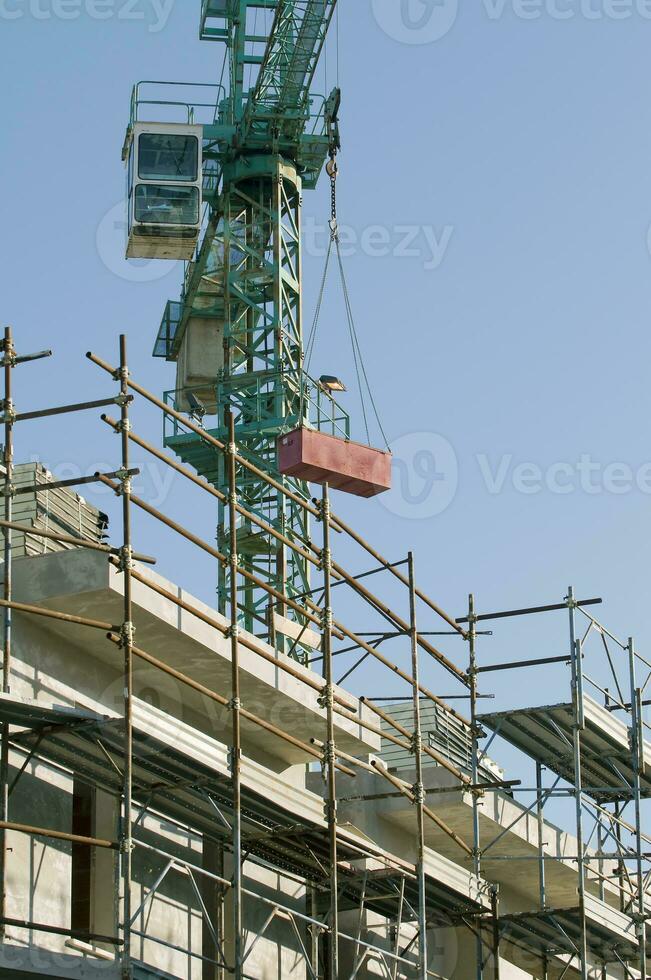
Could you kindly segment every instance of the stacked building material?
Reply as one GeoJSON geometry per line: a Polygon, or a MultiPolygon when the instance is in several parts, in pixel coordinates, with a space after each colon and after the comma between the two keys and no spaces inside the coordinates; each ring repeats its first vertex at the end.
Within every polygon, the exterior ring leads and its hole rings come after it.
{"type": "MultiPolygon", "coordinates": [[[[472,739],[469,726],[444,708],[424,700],[421,704],[421,719],[423,742],[436,751],[467,775],[471,775],[472,759],[472,739]]],[[[396,745],[387,739],[383,739],[381,756],[389,769],[413,768],[413,757],[412,753],[396,745]]],[[[389,714],[412,732],[414,726],[412,701],[406,701],[385,706],[389,714]]],[[[505,778],[504,770],[488,757],[484,755],[479,768],[480,780],[488,782],[498,782],[505,778]]],[[[424,755],[423,766],[427,767],[438,765],[431,757],[424,755]]],[[[383,720],[382,730],[396,734],[394,729],[383,720]]]]}
{"type": "MultiPolygon", "coordinates": [[[[96,542],[103,542],[108,525],[107,516],[69,488],[49,488],[55,481],[51,473],[41,464],[32,462],[17,465],[14,469],[13,482],[16,492],[13,498],[12,521],[38,529],[47,530],[96,542]]],[[[37,555],[57,551],[68,550],[72,545],[19,532],[12,532],[12,551],[15,558],[37,555]]],[[[5,498],[0,494],[0,516],[5,517],[5,498]]]]}

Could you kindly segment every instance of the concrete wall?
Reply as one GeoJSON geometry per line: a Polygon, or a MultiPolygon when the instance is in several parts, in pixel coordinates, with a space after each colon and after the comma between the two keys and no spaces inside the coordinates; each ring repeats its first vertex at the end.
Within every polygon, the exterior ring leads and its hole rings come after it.
{"type": "MultiPolygon", "coordinates": [[[[122,709],[122,674],[119,650],[97,656],[87,632],[72,626],[54,630],[49,621],[17,614],[14,618],[14,668],[11,694],[52,706],[81,707],[101,713],[119,714],[122,709]]],[[[138,911],[134,929],[147,935],[134,938],[133,953],[151,968],[136,977],[156,976],[192,980],[225,980],[224,973],[186,951],[211,956],[212,937],[203,924],[201,904],[187,870],[171,869],[150,902],[146,899],[168,859],[137,846],[133,862],[132,909],[138,911]]],[[[308,929],[299,924],[297,937],[286,914],[272,911],[278,901],[298,912],[307,912],[306,887],[288,875],[248,862],[244,866],[246,886],[269,901],[245,899],[245,926],[252,951],[246,962],[246,976],[263,980],[304,980],[307,973],[300,946],[310,949],[308,929]]],[[[10,918],[67,927],[71,917],[72,848],[70,844],[11,832],[8,839],[7,910],[10,918]]],[[[26,975],[78,978],[118,978],[111,945],[100,943],[94,948],[61,936],[10,926],[0,953],[0,977],[26,975]]],[[[72,773],[30,760],[11,795],[10,820],[66,831],[72,830],[72,773]]],[[[386,799],[381,803],[341,805],[339,819],[400,859],[411,864],[417,859],[412,807],[402,799],[386,799]]],[[[134,672],[135,697],[151,704],[180,731],[182,724],[218,739],[224,732],[223,718],[217,719],[208,700],[189,699],[182,685],[170,677],[137,667],[134,672]]],[[[135,838],[199,867],[203,864],[228,879],[232,871],[227,853],[218,868],[214,850],[199,834],[158,816],[155,801],[137,826],[135,838]]],[[[475,943],[469,929],[434,927],[428,933],[429,968],[445,980],[468,980],[475,976],[475,943]]],[[[116,935],[119,909],[114,900],[118,867],[115,852],[94,849],[91,878],[91,928],[104,935],[116,935]]],[[[354,937],[360,928],[363,939],[387,951],[408,946],[414,935],[414,924],[407,922],[397,938],[394,924],[373,913],[343,912],[341,927],[354,937]]],[[[287,763],[269,738],[264,745],[250,740],[246,751],[273,776],[275,792],[306,785],[305,765],[287,763]]],[[[503,907],[522,912],[536,893],[535,864],[526,864],[509,882],[507,866],[499,863],[503,907]]],[[[229,961],[233,952],[230,894],[221,909],[219,892],[196,873],[196,881],[229,961]]],[[[540,960],[504,943],[501,980],[544,979],[540,960]]],[[[118,839],[118,798],[99,787],[96,791],[93,833],[102,838],[118,839]]],[[[498,829],[513,817],[513,800],[489,793],[482,807],[483,819],[498,829]]],[[[386,784],[361,774],[354,780],[338,779],[343,796],[386,791],[386,784]]],[[[460,796],[452,805],[445,794],[431,799],[446,819],[468,820],[468,801],[460,796]]],[[[388,975],[380,955],[372,953],[355,976],[361,979],[388,975]]],[[[321,818],[322,779],[315,774],[308,779],[310,812],[321,818]]],[[[533,818],[522,822],[509,845],[528,848],[537,829],[533,818]]],[[[292,694],[283,674],[272,669],[267,701],[292,694]]],[[[351,975],[355,962],[355,942],[341,941],[341,978],[351,975]]],[[[573,853],[576,843],[550,825],[546,831],[555,846],[573,853]]],[[[446,854],[450,842],[433,835],[428,840],[431,858],[446,854]]],[[[427,767],[427,783],[444,785],[449,776],[436,767],[427,767]]],[[[459,876],[464,862],[455,850],[445,860],[459,876]]],[[[24,762],[24,754],[11,752],[12,777],[24,762]]],[[[414,967],[399,967],[395,980],[414,977],[414,967]]],[[[45,565],[22,565],[24,588],[29,586],[29,572],[45,565]]],[[[168,623],[167,650],[175,654],[175,634],[168,623]]],[[[352,725],[346,737],[358,740],[358,755],[365,746],[352,725]]],[[[51,562],[55,557],[22,559],[29,563],[51,562]]],[[[546,980],[556,980],[563,968],[552,968],[546,980]]],[[[258,694],[257,710],[264,714],[265,698],[258,694]]],[[[622,971],[608,971],[609,980],[622,977],[622,971]]],[[[225,758],[225,744],[220,743],[220,758],[225,758]]]]}
{"type": "MultiPolygon", "coordinates": [[[[48,621],[18,615],[14,617],[12,695],[53,705],[112,712],[121,711],[122,679],[119,650],[113,666],[87,654],[72,626],[68,642],[48,628],[48,621]]],[[[184,980],[222,979],[219,970],[170,947],[177,946],[201,954],[208,930],[203,929],[201,905],[187,873],[173,869],[137,916],[133,930],[145,932],[149,938],[133,936],[133,955],[153,967],[155,976],[170,976],[184,980]]],[[[72,845],[13,832],[8,835],[7,912],[9,917],[47,925],[70,927],[71,914],[72,845]]],[[[39,976],[83,976],[84,970],[103,975],[116,971],[111,946],[99,942],[93,951],[87,945],[62,936],[10,927],[4,943],[9,962],[39,976]],[[12,948],[26,951],[21,960],[11,957],[12,948]]],[[[10,799],[10,820],[71,833],[73,775],[40,762],[29,762],[10,799]]],[[[247,975],[260,980],[304,980],[306,973],[297,938],[288,920],[276,915],[247,959],[247,975]]],[[[91,929],[105,935],[117,935],[117,909],[114,901],[117,864],[115,852],[93,849],[91,929]]],[[[155,802],[152,811],[139,823],[135,837],[201,867],[203,838],[155,816],[155,802]]],[[[134,694],[162,710],[197,724],[199,730],[211,730],[210,703],[202,716],[184,706],[182,688],[172,679],[160,674],[160,683],[152,688],[151,673],[134,670],[134,694]]],[[[305,913],[305,887],[275,872],[267,871],[249,862],[244,866],[246,887],[305,913]]],[[[139,909],[168,859],[137,847],[133,857],[132,910],[139,909]]],[[[118,799],[100,791],[97,795],[93,833],[103,838],[117,840],[118,799]]],[[[271,906],[250,899],[245,905],[245,926],[250,941],[261,931],[271,906]]],[[[227,960],[232,956],[231,904],[227,898],[220,926],[227,960]]],[[[304,784],[304,766],[283,767],[288,786],[304,784]]],[[[11,751],[11,779],[15,777],[25,758],[22,753],[11,751]]],[[[259,752],[260,761],[277,772],[282,765],[268,753],[259,752]]],[[[227,862],[224,875],[232,873],[227,862]]],[[[194,878],[202,886],[200,874],[194,878]]]]}

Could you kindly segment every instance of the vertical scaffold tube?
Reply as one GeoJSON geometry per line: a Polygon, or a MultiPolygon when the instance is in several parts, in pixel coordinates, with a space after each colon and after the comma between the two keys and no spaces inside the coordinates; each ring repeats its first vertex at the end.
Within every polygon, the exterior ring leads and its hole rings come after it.
{"type": "Polygon", "coordinates": [[[421,980],[427,980],[428,961],[427,946],[427,919],[425,877],[425,837],[424,814],[424,790],[422,756],[422,734],[419,683],[419,653],[417,627],[415,574],[413,553],[409,551],[408,558],[410,629],[412,675],[413,681],[413,724],[412,747],[415,767],[414,804],[416,808],[418,843],[418,857],[417,870],[419,901],[418,911],[419,931],[419,956],[418,975],[421,980]]]}
{"type": "Polygon", "coordinates": [[[233,807],[232,829],[233,863],[233,887],[234,973],[237,980],[243,977],[243,936],[242,891],[241,820],[241,706],[240,687],[238,594],[237,487],[235,428],[233,413],[229,409],[226,416],[229,436],[228,452],[229,520],[229,551],[230,571],[229,580],[230,602],[231,696],[232,732],[231,767],[233,807]]]}
{"type": "Polygon", "coordinates": [[[544,848],[545,841],[544,816],[543,765],[537,761],[536,764],[536,806],[538,837],[539,885],[539,902],[541,911],[545,909],[546,905],[546,878],[544,848]]]}
{"type": "MultiPolygon", "coordinates": [[[[13,435],[14,413],[12,390],[12,371],[15,361],[12,330],[9,325],[4,332],[3,354],[4,358],[4,386],[5,390],[4,411],[4,517],[7,522],[12,522],[13,500],[13,435]]],[[[9,815],[9,726],[3,723],[1,731],[0,760],[0,819],[6,823],[9,815]]],[[[3,648],[2,693],[10,693],[11,669],[12,611],[9,605],[5,605],[3,615],[4,627],[3,648]]],[[[7,914],[6,901],[6,861],[7,857],[6,830],[0,830],[0,938],[4,937],[5,929],[4,920],[7,914]]],[[[12,601],[12,530],[8,526],[4,530],[4,577],[3,594],[6,604],[12,601]]]]}
{"type": "Polygon", "coordinates": [[[640,968],[640,977],[646,977],[646,961],[647,951],[646,928],[645,887],[642,818],[640,777],[644,764],[643,753],[644,737],[642,719],[642,695],[636,681],[636,657],[634,640],[629,637],[628,646],[630,682],[631,714],[631,729],[630,740],[634,778],[633,786],[635,814],[635,834],[637,893],[637,930],[639,942],[640,968]]]}
{"type": "Polygon", "coordinates": [[[128,370],[126,336],[120,335],[120,364],[118,374],[120,389],[119,399],[121,414],[119,426],[121,442],[121,468],[120,493],[122,500],[123,543],[121,551],[121,569],[123,576],[123,622],[121,630],[121,642],[124,658],[124,751],[123,774],[123,806],[120,844],[122,868],[123,898],[123,935],[122,974],[125,980],[131,977],[131,890],[133,845],[132,834],[133,733],[133,654],[134,630],[132,614],[132,591],[131,480],[129,475],[130,441],[128,370]]]}
{"type": "Polygon", "coordinates": [[[328,823],[330,863],[329,963],[329,980],[338,980],[339,950],[338,877],[337,842],[337,808],[335,759],[336,753],[334,722],[334,695],[332,641],[332,628],[333,620],[331,586],[332,562],[330,543],[330,506],[328,484],[323,487],[320,517],[323,528],[323,542],[322,561],[324,596],[323,629],[322,634],[324,664],[326,721],[327,734],[324,755],[327,802],[326,806],[328,823]]]}
{"type": "MultiPolygon", "coordinates": [[[[477,676],[475,599],[473,594],[469,595],[468,618],[469,667],[468,674],[470,686],[472,760],[471,764],[472,772],[473,858],[473,870],[478,879],[481,874],[481,847],[479,813],[479,791],[475,788],[478,783],[479,730],[477,719],[477,676]]],[[[480,926],[477,931],[476,946],[476,980],[483,980],[483,944],[480,926]]]]}
{"type": "Polygon", "coordinates": [[[492,928],[492,947],[494,963],[494,980],[500,980],[500,942],[501,938],[500,934],[499,911],[499,899],[497,885],[491,889],[491,906],[492,928]]]}
{"type": "Polygon", "coordinates": [[[581,736],[584,724],[583,682],[581,642],[576,638],[575,614],[576,604],[573,587],[569,587],[567,601],[569,613],[570,647],[572,670],[573,726],[574,786],[576,820],[578,886],[581,926],[579,944],[580,972],[581,980],[588,980],[587,943],[587,930],[585,900],[586,891],[583,822],[583,794],[581,766],[582,762],[582,753],[581,736]]]}

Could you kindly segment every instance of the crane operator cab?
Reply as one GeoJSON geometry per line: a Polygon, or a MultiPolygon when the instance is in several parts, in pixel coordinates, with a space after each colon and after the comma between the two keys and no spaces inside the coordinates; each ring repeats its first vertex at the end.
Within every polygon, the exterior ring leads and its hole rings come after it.
{"type": "Polygon", "coordinates": [[[128,227],[127,258],[181,259],[188,260],[192,258],[198,240],[201,223],[202,199],[202,148],[203,126],[193,124],[135,122],[132,127],[127,145],[127,185],[128,227]]]}

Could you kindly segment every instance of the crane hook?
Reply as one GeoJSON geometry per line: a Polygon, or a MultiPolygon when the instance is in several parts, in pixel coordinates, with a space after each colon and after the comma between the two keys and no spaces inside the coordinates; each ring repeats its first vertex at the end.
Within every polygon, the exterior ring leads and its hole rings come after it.
{"type": "Polygon", "coordinates": [[[326,166],[326,172],[330,178],[331,186],[331,218],[329,224],[332,242],[336,240],[338,236],[337,203],[336,183],[339,172],[336,157],[336,149],[331,147],[330,154],[330,158],[326,166]]]}

